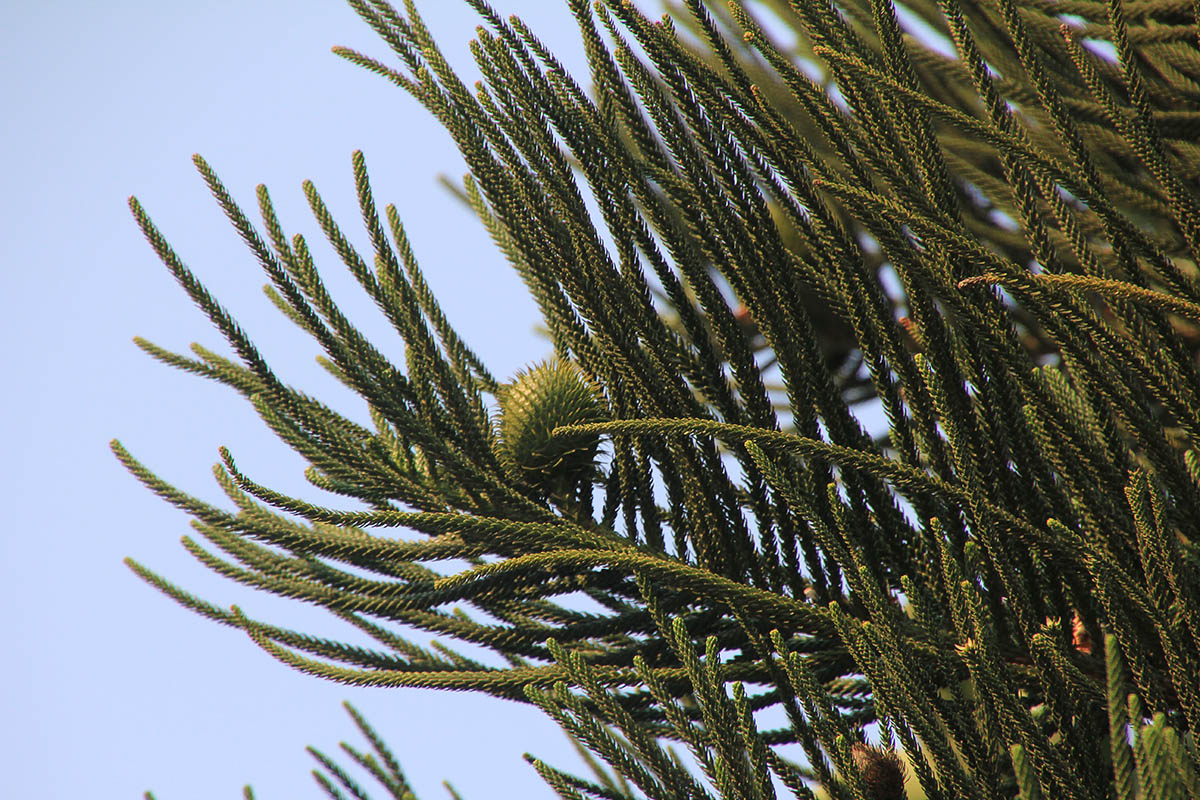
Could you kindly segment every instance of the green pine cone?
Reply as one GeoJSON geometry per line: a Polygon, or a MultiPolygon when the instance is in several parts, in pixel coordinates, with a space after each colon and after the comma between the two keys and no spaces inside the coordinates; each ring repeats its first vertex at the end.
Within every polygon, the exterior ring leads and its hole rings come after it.
{"type": "Polygon", "coordinates": [[[557,359],[532,366],[517,374],[512,383],[503,388],[499,396],[500,408],[498,446],[499,460],[512,478],[548,495],[562,495],[574,490],[584,478],[593,473],[599,435],[551,439],[552,430],[562,426],[602,422],[608,418],[600,393],[574,363],[557,359]]]}

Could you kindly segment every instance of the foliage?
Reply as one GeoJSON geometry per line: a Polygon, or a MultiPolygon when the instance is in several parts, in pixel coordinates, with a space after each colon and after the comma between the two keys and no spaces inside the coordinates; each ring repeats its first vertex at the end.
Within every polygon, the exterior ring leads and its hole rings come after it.
{"type": "MultiPolygon", "coordinates": [[[[336,51],[407,90],[444,124],[471,168],[461,191],[537,301],[558,360],[529,374],[562,373],[515,401],[453,330],[427,286],[393,207],[378,211],[362,153],[352,166],[371,254],[356,253],[311,183],[304,190],[324,234],[406,343],[405,365],[392,365],[348,320],[327,294],[303,236],[287,237],[264,187],[258,187],[261,233],[199,156],[198,170],[271,280],[276,305],[324,348],[327,368],[366,401],[374,427],[362,427],[277,379],[246,336],[177,256],[135,199],[130,206],[153,248],[238,354],[236,362],[197,346],[193,358],[139,342],[155,358],[234,387],[308,463],[313,486],[365,503],[365,512],[322,507],[259,485],[223,449],[217,477],[236,509],[221,509],[171,487],[114,442],[115,453],[146,486],[196,517],[188,549],[214,571],[256,588],[323,607],[378,642],[377,650],[306,635],[202,601],[131,560],[136,573],[195,612],[239,629],[285,665],[344,684],[468,689],[538,705],[607,766],[588,779],[532,762],[561,798],[898,798],[1170,798],[1200,795],[1195,733],[1200,727],[1200,385],[1195,364],[1200,318],[1200,66],[1196,8],[1183,0],[952,0],[770,1],[712,9],[687,0],[672,18],[652,22],[628,2],[571,0],[592,71],[586,92],[524,25],[471,0],[486,24],[470,47],[485,79],[471,90],[451,70],[412,6],[350,0],[399,60],[397,68],[355,51],[336,51]],[[494,652],[495,664],[404,639],[407,628],[494,652]],[[514,450],[516,422],[536,430],[536,444],[514,450]],[[921,39],[905,34],[898,12],[929,27],[921,39]],[[759,724],[768,708],[786,725],[759,724]],[[755,21],[769,7],[782,24],[755,21]]],[[[397,799],[412,794],[389,751],[356,714],[377,755],[345,750],[397,799]]],[[[330,797],[363,792],[330,758],[316,752],[330,797]]]]}

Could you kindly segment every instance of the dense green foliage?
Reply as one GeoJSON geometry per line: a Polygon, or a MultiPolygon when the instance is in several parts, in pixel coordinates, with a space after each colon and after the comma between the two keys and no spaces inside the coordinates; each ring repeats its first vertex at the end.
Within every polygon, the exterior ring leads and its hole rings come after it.
{"type": "MultiPolygon", "coordinates": [[[[1012,798],[1198,798],[1197,732],[1200,728],[1200,383],[1195,362],[1200,321],[1200,58],[1196,6],[1181,0],[906,0],[900,18],[928,29],[912,38],[887,0],[782,0],[709,9],[692,0],[655,22],[626,2],[571,0],[589,60],[591,87],[583,89],[523,25],[471,0],[486,24],[470,47],[485,79],[472,90],[455,77],[412,6],[350,0],[400,60],[397,67],[352,51],[337,51],[413,94],[445,125],[471,168],[461,191],[536,299],[558,359],[501,385],[453,330],[426,285],[393,207],[378,210],[362,154],[352,160],[361,213],[374,253],[356,253],[311,183],[304,188],[324,234],[406,343],[406,364],[392,365],[332,303],[302,236],[288,237],[260,186],[261,233],[199,157],[200,173],[270,278],[276,305],[324,348],[328,369],[366,401],[374,427],[359,426],[275,377],[245,335],[176,256],[136,200],[132,210],[159,256],[234,347],[236,362],[196,346],[194,359],[141,343],[157,359],[234,387],[308,463],[312,485],[363,502],[366,512],[320,507],[259,485],[224,450],[217,474],[234,510],[215,507],[169,486],[116,444],[117,455],[151,489],[196,517],[190,552],[220,574],[262,590],[321,606],[378,642],[374,649],[308,636],[200,600],[132,561],[135,572],[200,615],[238,628],[285,665],[346,684],[462,688],[537,704],[598,759],[593,777],[571,776],[535,759],[534,766],[562,798],[1012,798]],[[495,652],[490,663],[402,638],[408,628],[495,652]],[[761,726],[754,715],[769,708],[785,725],[761,726]]],[[[394,758],[356,713],[376,755],[346,749],[396,799],[412,795],[394,758]]],[[[362,796],[353,778],[319,752],[329,796],[362,796]]]]}

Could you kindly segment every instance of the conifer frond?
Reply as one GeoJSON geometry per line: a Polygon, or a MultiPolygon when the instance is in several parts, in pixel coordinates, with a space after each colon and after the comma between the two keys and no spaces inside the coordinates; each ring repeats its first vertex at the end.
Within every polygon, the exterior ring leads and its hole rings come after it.
{"type": "MultiPolygon", "coordinates": [[[[403,364],[390,363],[331,298],[305,238],[287,235],[264,186],[255,190],[262,232],[200,156],[200,175],[268,277],[271,302],[321,346],[324,366],[365,401],[371,426],[358,424],[274,376],[251,341],[167,243],[135,198],[129,205],[155,252],[235,351],[235,361],[195,345],[195,359],[136,340],[154,359],[235,388],[307,463],[310,483],[366,505],[349,511],[282,494],[241,471],[225,448],[215,473],[233,511],[183,493],[113,443],[115,454],[152,491],[191,514],[202,540],[184,539],[194,557],[231,580],[328,609],[378,648],[307,636],[197,598],[132,560],[133,571],[187,608],[244,631],[255,644],[294,669],[352,685],[464,688],[537,705],[613,770],[584,780],[531,757],[535,769],[562,798],[841,798],[1170,798],[1196,795],[1200,707],[1200,190],[1200,65],[1194,4],[1179,0],[951,0],[679,4],[661,21],[622,0],[569,0],[589,64],[590,91],[524,23],[471,0],[485,24],[470,49],[484,80],[470,88],[455,74],[411,2],[350,1],[396,56],[396,65],[343,48],[334,51],[410,92],[449,132],[469,166],[461,194],[532,293],[556,357],[507,383],[495,379],[438,306],[394,207],[377,203],[363,153],[353,153],[350,170],[370,252],[360,253],[311,181],[302,188],[324,237],[405,343],[403,364]],[[456,643],[419,645],[403,634],[414,629],[456,643]],[[787,724],[768,730],[756,714],[780,711],[787,724]],[[693,772],[667,743],[691,753],[693,772]]],[[[412,796],[394,758],[352,709],[375,753],[342,750],[396,798],[412,796]]],[[[350,774],[317,750],[319,783],[330,797],[366,796],[350,774]]]]}

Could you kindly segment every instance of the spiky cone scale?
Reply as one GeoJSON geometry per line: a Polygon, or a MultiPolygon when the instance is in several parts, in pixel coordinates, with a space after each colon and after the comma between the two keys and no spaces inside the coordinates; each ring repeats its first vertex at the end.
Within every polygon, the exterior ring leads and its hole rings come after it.
{"type": "Polygon", "coordinates": [[[599,436],[552,437],[552,432],[559,427],[607,421],[608,417],[601,394],[574,362],[555,359],[534,365],[516,375],[513,381],[501,390],[497,448],[499,460],[511,478],[548,496],[564,496],[572,491],[593,472],[599,441],[599,436]]]}

